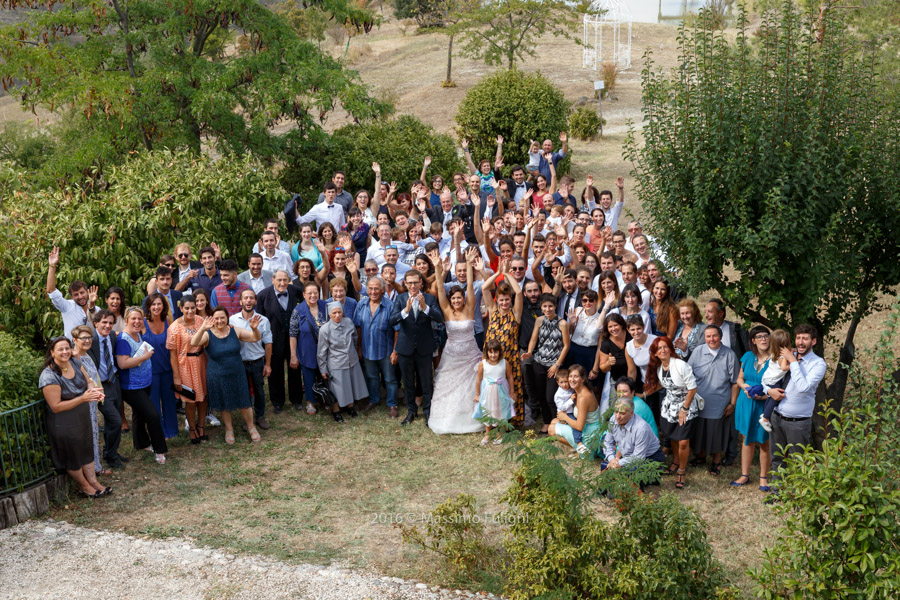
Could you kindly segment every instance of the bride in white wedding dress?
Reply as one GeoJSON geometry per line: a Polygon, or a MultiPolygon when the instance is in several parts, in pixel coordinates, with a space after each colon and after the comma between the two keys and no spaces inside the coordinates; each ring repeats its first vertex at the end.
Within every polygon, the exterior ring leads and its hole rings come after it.
{"type": "Polygon", "coordinates": [[[436,371],[433,396],[428,426],[436,434],[454,433],[459,434],[481,432],[485,426],[472,418],[474,408],[473,397],[476,388],[477,368],[483,357],[475,341],[474,327],[475,309],[475,294],[473,285],[473,259],[477,254],[466,252],[466,291],[455,286],[446,293],[443,285],[444,271],[439,257],[434,258],[437,294],[444,317],[448,338],[436,371]]]}

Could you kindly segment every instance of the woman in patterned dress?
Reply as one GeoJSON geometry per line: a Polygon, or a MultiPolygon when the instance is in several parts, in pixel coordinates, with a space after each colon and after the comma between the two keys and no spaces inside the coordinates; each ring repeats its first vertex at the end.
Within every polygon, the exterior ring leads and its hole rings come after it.
{"type": "Polygon", "coordinates": [[[543,316],[537,317],[527,351],[522,357],[523,361],[534,355],[534,371],[535,389],[544,424],[541,433],[548,433],[550,424],[555,417],[553,399],[558,389],[556,377],[557,372],[564,363],[570,347],[570,340],[568,322],[557,314],[557,298],[551,294],[542,294],[539,300],[543,316]]]}
{"type": "Polygon", "coordinates": [[[206,375],[207,359],[203,349],[189,344],[191,338],[200,328],[203,321],[197,315],[196,301],[193,295],[189,294],[182,297],[179,302],[183,315],[168,328],[166,346],[170,351],[170,357],[173,373],[173,380],[177,395],[184,402],[185,412],[188,423],[191,444],[198,444],[209,439],[205,432],[205,417],[207,410],[206,387],[206,375]],[[193,398],[187,397],[184,388],[193,391],[193,398]]]}
{"type": "Polygon", "coordinates": [[[497,287],[496,298],[489,293],[494,289],[496,277],[509,274],[509,260],[501,260],[497,271],[482,285],[483,301],[489,312],[489,322],[485,337],[486,342],[493,339],[499,342],[503,348],[502,356],[512,368],[511,394],[515,405],[515,414],[511,420],[513,425],[520,426],[524,418],[524,385],[518,347],[519,329],[523,307],[522,291],[513,277],[505,276],[503,282],[497,287]]]}

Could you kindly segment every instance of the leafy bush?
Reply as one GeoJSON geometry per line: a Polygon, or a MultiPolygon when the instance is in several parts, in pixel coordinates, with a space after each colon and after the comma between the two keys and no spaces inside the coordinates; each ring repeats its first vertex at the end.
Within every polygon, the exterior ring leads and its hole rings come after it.
{"type": "MultiPolygon", "coordinates": [[[[736,598],[736,591],[729,586],[719,562],[715,560],[705,534],[705,525],[692,509],[682,506],[676,497],[667,494],[658,499],[636,493],[636,485],[659,465],[638,464],[633,473],[624,469],[600,474],[592,461],[578,461],[574,469],[562,458],[559,446],[551,439],[536,439],[513,432],[504,436],[508,451],[518,463],[509,488],[501,499],[510,507],[500,521],[509,525],[503,548],[490,548],[477,532],[458,532],[459,527],[429,528],[430,538],[404,536],[407,541],[436,552],[457,564],[468,565],[487,556],[499,561],[507,596],[513,600],[603,598],[699,600],[736,598]],[[615,525],[593,516],[593,503],[599,500],[598,489],[616,488],[617,504],[622,515],[615,525]],[[610,486],[609,474],[616,480],[610,486]]],[[[440,506],[436,513],[463,516],[474,511],[473,500],[460,497],[449,513],[450,502],[440,506]]]]}
{"type": "Polygon", "coordinates": [[[309,201],[320,192],[323,184],[331,179],[334,171],[341,170],[346,174],[345,186],[351,194],[362,187],[371,191],[374,183],[373,161],[380,164],[384,179],[398,182],[400,190],[407,189],[411,183],[419,177],[425,155],[433,156],[429,174],[441,174],[448,179],[453,172],[463,170],[463,165],[452,139],[447,135],[435,133],[434,129],[412,116],[402,116],[396,119],[357,125],[347,125],[335,131],[332,136],[292,149],[292,156],[282,174],[282,181],[286,189],[299,192],[309,201]]]}
{"type": "Polygon", "coordinates": [[[569,133],[578,139],[583,140],[590,140],[602,134],[602,127],[605,121],[594,109],[584,106],[575,109],[569,118],[569,133]]]}
{"type": "Polygon", "coordinates": [[[27,340],[60,331],[61,319],[44,292],[48,255],[53,245],[61,247],[59,282],[61,290],[76,278],[99,286],[101,295],[110,285],[122,286],[132,304],[143,299],[144,287],[162,254],[173,252],[176,242],[189,242],[195,251],[214,240],[221,246],[223,254],[244,263],[264,219],[279,214],[287,197],[274,178],[251,157],[226,158],[216,161],[184,152],[163,151],[143,154],[108,172],[107,187],[87,197],[86,191],[74,187],[63,191],[20,192],[5,200],[0,232],[5,240],[0,252],[0,327],[27,340]]]}
{"type": "Polygon", "coordinates": [[[604,94],[609,94],[615,88],[618,72],[619,72],[618,67],[615,62],[610,61],[602,62],[602,76],[604,83],[604,88],[603,90],[604,94]]]}
{"type": "MultiPolygon", "coordinates": [[[[564,97],[562,91],[555,87],[540,73],[527,74],[520,71],[501,70],[481,80],[469,91],[460,105],[455,119],[458,125],[458,135],[469,140],[469,147],[475,163],[484,158],[493,158],[496,148],[496,135],[502,135],[504,139],[504,161],[507,166],[527,163],[530,140],[554,140],[555,148],[559,149],[559,133],[566,130],[571,105],[564,97]]],[[[569,157],[559,162],[557,172],[561,175],[568,172],[569,157]]]]}
{"type": "Polygon", "coordinates": [[[900,435],[900,391],[895,372],[898,364],[894,346],[900,320],[900,304],[895,304],[886,329],[876,347],[871,365],[866,369],[856,362],[850,372],[851,384],[841,412],[827,411],[833,435],[823,442],[821,451],[810,450],[791,459],[780,483],[781,502],[776,509],[785,519],[774,545],[766,550],[763,566],[753,574],[760,586],[759,595],[764,598],[815,598],[819,600],[869,599],[884,600],[897,597],[900,592],[900,552],[896,546],[900,536],[900,453],[896,441],[900,435]]]}
{"type": "Polygon", "coordinates": [[[0,331],[0,412],[10,410],[37,400],[40,396],[37,390],[37,386],[42,356],[33,350],[24,342],[5,332],[0,331]]]}

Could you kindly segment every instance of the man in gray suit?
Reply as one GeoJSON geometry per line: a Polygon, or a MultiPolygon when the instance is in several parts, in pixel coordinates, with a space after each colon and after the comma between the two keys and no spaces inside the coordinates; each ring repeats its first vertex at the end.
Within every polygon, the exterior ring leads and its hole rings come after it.
{"type": "Polygon", "coordinates": [[[263,261],[262,256],[258,253],[252,253],[249,258],[248,265],[248,270],[243,272],[238,275],[238,281],[247,284],[257,295],[264,289],[272,285],[272,273],[267,270],[263,270],[263,261]]]}

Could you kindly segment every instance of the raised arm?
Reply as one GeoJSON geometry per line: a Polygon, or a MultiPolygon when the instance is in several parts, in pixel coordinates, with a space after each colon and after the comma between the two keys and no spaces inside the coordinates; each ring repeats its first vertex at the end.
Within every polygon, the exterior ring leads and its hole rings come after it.
{"type": "Polygon", "coordinates": [[[431,163],[432,159],[430,155],[425,157],[419,179],[424,182],[426,182],[427,170],[431,163]]]}
{"type": "Polygon", "coordinates": [[[57,289],[56,284],[56,273],[59,262],[59,247],[54,246],[49,256],[48,263],[48,272],[46,284],[46,291],[48,295],[53,293],[57,289]]]}
{"type": "Polygon", "coordinates": [[[471,157],[468,146],[468,141],[464,137],[461,141],[461,144],[470,174],[477,174],[477,169],[471,157]]]}
{"type": "Polygon", "coordinates": [[[482,295],[483,301],[489,310],[493,310],[496,305],[493,297],[490,292],[494,287],[497,277],[501,274],[499,269],[491,275],[484,283],[482,287],[482,295]]]}
{"type": "Polygon", "coordinates": [[[439,306],[446,316],[450,312],[450,307],[443,281],[444,276],[443,265],[439,257],[435,260],[432,256],[428,256],[434,266],[435,274],[435,285],[439,306]]]}
{"type": "Polygon", "coordinates": [[[474,318],[475,314],[475,302],[474,279],[474,273],[473,262],[474,258],[480,251],[476,248],[468,248],[466,256],[466,271],[467,275],[466,292],[466,309],[467,315],[474,318]]]}
{"type": "Polygon", "coordinates": [[[552,159],[552,153],[548,152],[544,154],[544,156],[548,163],[549,168],[551,173],[551,181],[549,185],[548,191],[550,195],[555,194],[557,190],[558,181],[556,169],[554,163],[552,159]]]}
{"type": "Polygon", "coordinates": [[[503,165],[502,151],[503,139],[502,135],[498,135],[496,139],[497,143],[494,165],[495,169],[497,169],[496,173],[499,177],[500,170],[503,165]]]}
{"type": "Polygon", "coordinates": [[[561,131],[559,137],[561,144],[562,144],[560,154],[562,156],[566,156],[568,153],[567,135],[565,131],[561,131]]]}
{"type": "Polygon", "coordinates": [[[379,213],[382,201],[381,194],[381,169],[379,163],[373,161],[372,166],[373,171],[375,174],[375,182],[373,195],[370,204],[370,208],[373,214],[373,217],[377,218],[378,213],[379,213]]]}

